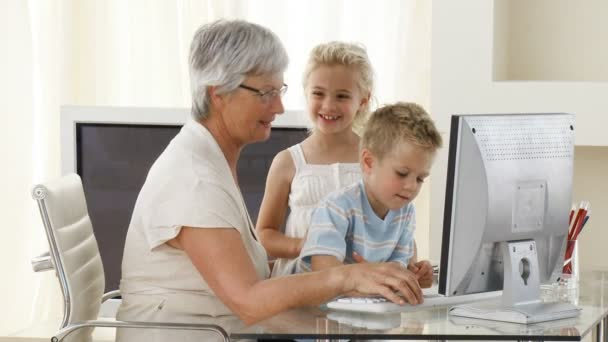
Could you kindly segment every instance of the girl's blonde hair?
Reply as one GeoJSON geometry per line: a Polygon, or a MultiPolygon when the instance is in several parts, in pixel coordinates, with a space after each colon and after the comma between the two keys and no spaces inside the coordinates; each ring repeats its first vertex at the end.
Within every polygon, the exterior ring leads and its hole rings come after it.
{"type": "Polygon", "coordinates": [[[310,74],[317,68],[321,66],[344,65],[358,72],[357,85],[364,97],[369,97],[369,101],[357,111],[353,124],[353,130],[358,133],[365,124],[370,111],[370,103],[372,99],[373,86],[374,82],[374,74],[372,66],[364,46],[360,44],[333,41],[318,45],[312,49],[303,76],[303,85],[304,89],[307,87],[310,74]]]}

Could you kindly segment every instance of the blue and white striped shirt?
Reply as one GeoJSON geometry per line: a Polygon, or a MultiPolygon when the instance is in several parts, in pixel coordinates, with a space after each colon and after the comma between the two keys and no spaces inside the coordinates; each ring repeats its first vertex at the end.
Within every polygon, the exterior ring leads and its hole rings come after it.
{"type": "Polygon", "coordinates": [[[414,205],[410,203],[399,209],[389,211],[384,219],[380,219],[372,209],[365,191],[363,180],[352,185],[331,193],[318,206],[313,213],[307,239],[303,247],[294,271],[297,273],[311,270],[311,257],[315,255],[331,255],[345,263],[354,263],[351,253],[356,252],[369,262],[385,262],[394,261],[399,262],[406,266],[413,255],[414,249],[415,214],[414,205]]]}

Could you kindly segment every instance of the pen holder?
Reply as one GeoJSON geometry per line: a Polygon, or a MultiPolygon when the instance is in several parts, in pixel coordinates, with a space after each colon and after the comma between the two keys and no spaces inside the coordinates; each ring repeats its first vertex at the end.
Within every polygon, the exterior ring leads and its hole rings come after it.
{"type": "Polygon", "coordinates": [[[578,240],[568,240],[566,245],[566,249],[563,268],[562,273],[563,279],[566,283],[568,288],[576,288],[578,285],[580,274],[579,264],[578,249],[579,244],[578,240]]]}

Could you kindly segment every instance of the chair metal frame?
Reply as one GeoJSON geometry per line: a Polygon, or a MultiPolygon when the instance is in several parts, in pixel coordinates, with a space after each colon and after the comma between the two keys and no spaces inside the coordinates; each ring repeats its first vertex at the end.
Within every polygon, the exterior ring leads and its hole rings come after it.
{"type": "MultiPolygon", "coordinates": [[[[50,340],[54,342],[60,342],[71,333],[79,329],[89,327],[137,328],[148,329],[190,330],[207,331],[211,331],[216,333],[226,342],[230,341],[228,333],[219,325],[209,324],[174,323],[170,322],[151,322],[90,320],[78,322],[69,323],[72,313],[74,304],[71,300],[70,288],[66,277],[63,260],[55,238],[54,230],[49,217],[46,203],[47,189],[42,183],[34,187],[32,191],[32,196],[37,202],[40,213],[49,245],[49,251],[33,259],[31,263],[34,271],[39,272],[46,271],[54,269],[60,284],[64,306],[62,322],[60,326],[60,330],[50,340]]],[[[115,290],[104,294],[100,300],[102,303],[109,299],[120,295],[120,290],[115,290]]]]}

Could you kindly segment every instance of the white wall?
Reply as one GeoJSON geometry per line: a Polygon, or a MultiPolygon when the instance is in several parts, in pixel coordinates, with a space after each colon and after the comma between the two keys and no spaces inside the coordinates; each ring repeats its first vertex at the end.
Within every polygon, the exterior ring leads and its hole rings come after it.
{"type": "MultiPolygon", "coordinates": [[[[577,80],[566,82],[532,81],[495,81],[496,75],[500,79],[509,78],[510,48],[524,48],[516,44],[520,34],[525,35],[529,32],[513,33],[508,27],[518,25],[519,16],[512,16],[511,1],[464,0],[460,1],[433,1],[432,22],[431,111],[440,129],[448,135],[450,114],[460,113],[572,112],[576,114],[576,145],[581,146],[608,146],[608,134],[604,133],[608,125],[608,95],[608,83],[577,80]],[[494,21],[495,8],[497,21],[494,21]]],[[[447,149],[442,150],[434,167],[431,188],[431,229],[429,238],[431,242],[430,258],[439,258],[440,250],[445,182],[445,171],[447,167],[447,149]]],[[[593,207],[599,210],[607,206],[608,201],[597,186],[584,195],[594,199],[593,207]]],[[[555,10],[562,14],[563,8],[555,9],[566,2],[546,1],[542,17],[551,17],[555,10]]],[[[576,25],[595,25],[594,20],[599,20],[603,16],[599,15],[588,19],[581,18],[576,25]]],[[[601,149],[593,155],[601,159],[594,162],[603,165],[608,164],[608,159],[601,149]]],[[[560,40],[560,32],[543,32],[547,41],[560,40]]],[[[594,250],[601,259],[608,260],[605,250],[594,250]]],[[[594,224],[607,225],[607,221],[599,222],[599,217],[594,219],[594,224]]],[[[586,181],[600,183],[605,179],[597,178],[586,181]]],[[[608,242],[608,232],[600,237],[608,242]]],[[[576,164],[575,169],[582,173],[583,168],[576,164]]],[[[576,68],[577,64],[569,64],[570,68],[576,68]]],[[[575,187],[582,182],[575,180],[575,187]]],[[[581,190],[580,185],[574,192],[581,190]]],[[[584,1],[575,3],[583,5],[584,1]]]]}
{"type": "Polygon", "coordinates": [[[0,317],[0,334],[9,331],[26,319],[31,320],[31,299],[36,293],[36,276],[31,270],[29,260],[36,253],[44,251],[41,239],[37,239],[29,228],[40,224],[34,203],[29,194],[29,186],[32,184],[34,165],[43,161],[22,151],[31,151],[37,138],[32,128],[34,119],[32,114],[35,109],[31,100],[33,96],[30,82],[32,78],[30,37],[27,30],[28,20],[25,10],[27,2],[20,1],[2,2],[0,10],[0,42],[12,42],[9,49],[5,45],[0,54],[0,110],[3,126],[0,136],[0,152],[2,156],[0,210],[2,238],[0,240],[0,265],[2,276],[0,283],[0,292],[5,299],[0,317]],[[21,203],[31,203],[31,206],[22,206],[21,203]]]}
{"type": "Polygon", "coordinates": [[[578,146],[575,150],[575,159],[573,193],[573,200],[577,203],[583,200],[591,201],[591,214],[588,222],[580,236],[579,247],[580,267],[608,270],[608,252],[606,246],[608,239],[608,209],[608,147],[584,146],[578,146]]]}
{"type": "Polygon", "coordinates": [[[507,61],[505,79],[516,80],[537,80],[608,81],[608,21],[606,17],[608,10],[608,2],[604,0],[581,0],[577,1],[565,0],[495,0],[496,8],[504,8],[504,10],[495,12],[502,19],[507,35],[505,42],[508,57],[507,61]]]}

